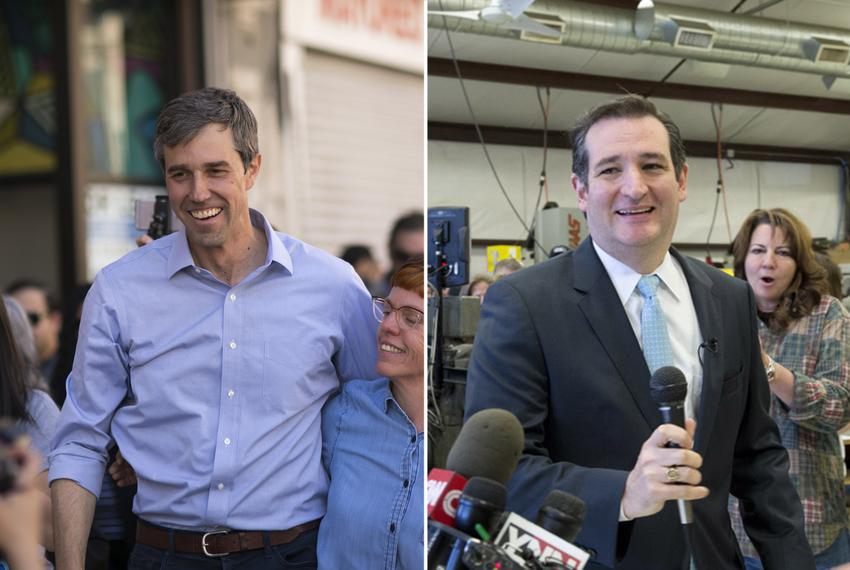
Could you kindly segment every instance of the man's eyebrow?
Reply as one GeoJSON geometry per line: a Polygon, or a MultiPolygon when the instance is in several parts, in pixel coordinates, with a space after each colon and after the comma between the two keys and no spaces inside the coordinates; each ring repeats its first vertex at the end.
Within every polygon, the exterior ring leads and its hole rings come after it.
{"type": "Polygon", "coordinates": [[[641,153],[640,158],[645,159],[653,159],[662,161],[667,162],[668,160],[667,156],[663,153],[651,152],[641,153]]]}
{"type": "MultiPolygon", "coordinates": [[[[202,165],[204,169],[209,169],[225,167],[229,167],[230,165],[228,161],[224,160],[219,161],[207,162],[202,165]]],[[[192,170],[185,164],[176,164],[168,167],[166,172],[169,173],[192,170]]]]}
{"type": "Polygon", "coordinates": [[[613,155],[602,158],[593,165],[594,169],[607,164],[619,162],[622,158],[621,155],[613,155]]]}
{"type": "MultiPolygon", "coordinates": [[[[645,160],[658,160],[667,163],[668,159],[666,155],[662,153],[652,152],[646,152],[639,155],[640,159],[645,160]]],[[[598,168],[601,166],[616,163],[622,160],[622,155],[611,155],[601,159],[594,164],[594,168],[598,168]]]]}

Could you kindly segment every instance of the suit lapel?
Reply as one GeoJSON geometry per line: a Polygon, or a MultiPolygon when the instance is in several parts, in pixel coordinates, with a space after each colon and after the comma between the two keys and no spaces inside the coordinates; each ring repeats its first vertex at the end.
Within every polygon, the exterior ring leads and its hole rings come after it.
{"type": "Polygon", "coordinates": [[[655,429],[660,423],[661,419],[659,411],[649,395],[649,372],[642,352],[627,316],[611,281],[588,238],[576,250],[574,256],[574,288],[583,295],[578,304],[588,323],[614,365],[650,429],[655,429]]]}
{"type": "Polygon", "coordinates": [[[706,450],[716,417],[722,388],[721,367],[721,356],[724,349],[722,342],[722,313],[719,299],[713,289],[712,283],[706,274],[692,265],[693,261],[687,260],[675,250],[671,249],[671,254],[679,261],[689,286],[703,342],[708,343],[715,339],[719,342],[716,352],[701,348],[697,351],[703,364],[702,388],[697,416],[697,431],[695,441],[695,451],[702,453],[706,450]]]}

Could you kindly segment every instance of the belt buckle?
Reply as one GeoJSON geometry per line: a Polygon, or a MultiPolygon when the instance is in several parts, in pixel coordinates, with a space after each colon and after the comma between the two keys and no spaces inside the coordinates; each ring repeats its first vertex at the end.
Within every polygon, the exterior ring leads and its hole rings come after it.
{"type": "Polygon", "coordinates": [[[231,553],[228,552],[218,554],[214,553],[210,553],[207,549],[208,546],[210,546],[207,542],[207,538],[212,535],[227,534],[230,530],[224,529],[226,530],[213,531],[205,533],[202,537],[202,542],[201,540],[203,554],[211,558],[216,558],[225,556],[231,553]]]}

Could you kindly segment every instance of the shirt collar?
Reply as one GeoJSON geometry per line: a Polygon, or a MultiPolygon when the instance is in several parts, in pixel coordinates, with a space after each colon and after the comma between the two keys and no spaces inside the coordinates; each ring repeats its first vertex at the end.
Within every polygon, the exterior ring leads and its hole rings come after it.
{"type": "MultiPolygon", "coordinates": [[[[633,293],[642,275],[603,250],[596,242],[591,242],[601,262],[605,268],[617,292],[620,301],[624,305],[633,293]]],[[[684,289],[688,285],[681,270],[674,259],[668,251],[665,255],[661,265],[649,274],[656,274],[664,285],[674,296],[678,300],[684,299],[684,289]]]]}
{"type": "Polygon", "coordinates": [[[370,391],[370,396],[375,405],[384,413],[388,413],[391,405],[395,401],[391,391],[389,378],[381,378],[374,381],[374,389],[370,391]]]}
{"type": "MultiPolygon", "coordinates": [[[[268,266],[273,262],[277,263],[291,274],[293,273],[293,265],[291,257],[285,246],[266,218],[258,210],[248,209],[252,227],[261,227],[264,231],[269,245],[263,267],[268,266]]],[[[171,278],[182,269],[195,266],[189,246],[185,230],[176,232],[167,265],[167,277],[171,278]]]]}

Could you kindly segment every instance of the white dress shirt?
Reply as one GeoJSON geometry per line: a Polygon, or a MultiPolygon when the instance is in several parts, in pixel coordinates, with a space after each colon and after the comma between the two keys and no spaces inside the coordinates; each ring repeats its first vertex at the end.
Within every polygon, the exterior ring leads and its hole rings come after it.
{"type": "MultiPolygon", "coordinates": [[[[699,360],[699,348],[702,342],[702,338],[689,287],[679,263],[667,252],[660,266],[648,274],[656,274],[661,280],[657,295],[666,324],[674,359],[673,365],[683,372],[688,384],[688,390],[685,405],[686,418],[696,418],[702,384],[702,367],[699,360]]],[[[627,314],[636,338],[641,342],[641,328],[640,317],[643,306],[643,299],[636,287],[642,275],[604,251],[596,242],[592,243],[614,286],[627,314]]]]}

